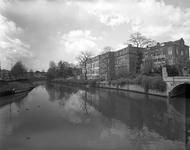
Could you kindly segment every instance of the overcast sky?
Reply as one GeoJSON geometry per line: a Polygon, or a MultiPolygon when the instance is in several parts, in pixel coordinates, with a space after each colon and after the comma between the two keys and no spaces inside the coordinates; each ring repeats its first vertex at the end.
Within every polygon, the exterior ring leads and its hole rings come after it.
{"type": "Polygon", "coordinates": [[[28,69],[39,70],[40,72],[43,68],[46,71],[49,65],[49,61],[53,60],[57,62],[60,60],[64,60],[70,63],[75,62],[75,58],[79,53],[80,51],[87,50],[92,51],[94,55],[98,55],[102,48],[106,46],[112,46],[115,50],[123,47],[123,43],[126,42],[131,34],[137,31],[150,38],[159,42],[177,40],[182,37],[187,45],[190,45],[190,0],[0,0],[0,57],[2,65],[2,68],[10,69],[11,65],[10,59],[12,59],[14,64],[17,60],[22,60],[28,69]]]}

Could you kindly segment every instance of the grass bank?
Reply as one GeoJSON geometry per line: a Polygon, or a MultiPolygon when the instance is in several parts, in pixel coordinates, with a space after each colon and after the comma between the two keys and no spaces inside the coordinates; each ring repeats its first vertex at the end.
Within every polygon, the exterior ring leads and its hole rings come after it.
{"type": "Polygon", "coordinates": [[[0,81],[0,86],[1,84],[0,88],[0,92],[2,92],[9,91],[14,89],[16,91],[24,90],[35,86],[29,81],[27,80],[23,81],[18,81],[10,82],[0,81]]]}

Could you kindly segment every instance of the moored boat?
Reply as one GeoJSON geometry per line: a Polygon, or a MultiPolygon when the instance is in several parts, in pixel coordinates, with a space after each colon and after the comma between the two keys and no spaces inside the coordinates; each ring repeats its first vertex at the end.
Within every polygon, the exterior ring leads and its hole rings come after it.
{"type": "Polygon", "coordinates": [[[29,91],[33,89],[34,88],[36,87],[34,85],[33,87],[25,88],[27,89],[17,90],[15,92],[14,88],[13,90],[11,90],[0,92],[0,97],[10,95],[21,93],[29,91]]]}

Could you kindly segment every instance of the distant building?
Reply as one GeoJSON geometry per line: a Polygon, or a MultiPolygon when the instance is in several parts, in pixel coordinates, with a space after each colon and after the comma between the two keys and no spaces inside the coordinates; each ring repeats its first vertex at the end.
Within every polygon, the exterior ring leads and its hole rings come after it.
{"type": "Polygon", "coordinates": [[[115,67],[114,60],[114,52],[109,52],[102,54],[100,57],[99,66],[99,70],[100,78],[106,80],[106,81],[114,78],[115,72],[115,70],[114,65],[115,67]]]}
{"type": "Polygon", "coordinates": [[[134,71],[135,63],[137,55],[137,51],[138,49],[142,51],[144,51],[144,48],[133,47],[130,43],[128,46],[128,47],[122,49],[115,52],[114,51],[115,67],[115,72],[117,72],[124,69],[130,73],[134,71]]]}
{"type": "Polygon", "coordinates": [[[41,71],[35,71],[35,73],[33,73],[33,77],[41,78],[39,77],[45,77],[46,73],[44,71],[40,72],[41,71]]]}
{"type": "Polygon", "coordinates": [[[184,68],[188,68],[190,67],[189,60],[189,46],[186,45],[182,37],[180,40],[174,41],[164,42],[160,44],[159,42],[156,46],[151,47],[147,47],[144,52],[144,55],[143,64],[149,63],[153,61],[154,67],[161,67],[167,65],[175,65],[181,73],[184,68]]]}
{"type": "Polygon", "coordinates": [[[96,56],[92,58],[88,61],[87,68],[87,78],[90,79],[98,79],[100,74],[99,73],[100,69],[99,71],[100,59],[100,55],[96,56]]]}
{"type": "Polygon", "coordinates": [[[100,59],[100,55],[93,57],[92,58],[88,60],[87,65],[87,78],[90,79],[98,79],[100,74],[99,73],[99,69],[100,59]]]}
{"type": "Polygon", "coordinates": [[[10,71],[5,69],[2,69],[1,72],[1,78],[4,79],[8,79],[10,76],[10,71]]]}
{"type": "MultiPolygon", "coordinates": [[[[87,79],[91,79],[92,69],[92,59],[89,59],[87,62],[86,66],[87,72],[87,79]]],[[[83,72],[85,72],[84,69],[83,72]]]]}

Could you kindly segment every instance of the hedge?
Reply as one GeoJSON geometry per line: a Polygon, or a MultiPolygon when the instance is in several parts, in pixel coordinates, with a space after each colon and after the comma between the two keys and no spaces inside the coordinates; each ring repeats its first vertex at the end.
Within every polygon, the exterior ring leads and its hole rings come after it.
{"type": "Polygon", "coordinates": [[[92,80],[94,79],[89,80],[85,80],[71,79],[57,78],[55,79],[53,79],[52,82],[65,84],[72,85],[88,85],[92,87],[95,87],[96,86],[97,80],[92,80]]]}
{"type": "Polygon", "coordinates": [[[144,88],[147,93],[149,89],[154,90],[156,90],[162,92],[166,91],[167,85],[166,86],[166,82],[163,81],[162,77],[158,76],[152,77],[150,76],[140,75],[138,76],[134,79],[133,80],[131,79],[121,78],[116,80],[112,80],[111,84],[113,85],[117,85],[121,86],[133,84],[134,85],[138,85],[144,88]]]}
{"type": "MultiPolygon", "coordinates": [[[[152,90],[156,90],[162,92],[166,91],[167,85],[166,86],[166,82],[163,81],[162,77],[158,76],[151,77],[151,76],[140,75],[133,79],[122,78],[115,80],[113,80],[109,83],[115,86],[135,85],[138,85],[144,88],[147,93],[149,89],[152,90]]],[[[85,80],[71,79],[55,78],[57,79],[53,79],[52,82],[59,83],[61,83],[71,85],[89,85],[90,87],[94,87],[99,86],[100,83],[102,83],[98,81],[100,80],[96,80],[90,79],[92,80],[85,80]]]]}

